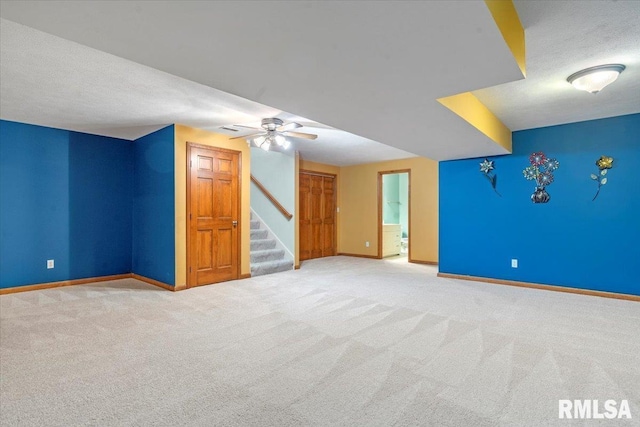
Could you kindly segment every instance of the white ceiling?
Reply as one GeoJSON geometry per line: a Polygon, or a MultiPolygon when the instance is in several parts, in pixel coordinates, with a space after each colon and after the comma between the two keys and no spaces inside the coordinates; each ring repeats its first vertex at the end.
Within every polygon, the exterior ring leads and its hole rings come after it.
{"type": "Polygon", "coordinates": [[[513,131],[634,113],[640,112],[640,1],[525,1],[515,1],[523,25],[526,29],[527,67],[527,79],[473,92],[477,97],[513,131]],[[596,95],[574,89],[565,79],[574,72],[593,66],[620,62],[627,66],[616,82],[596,95]]]}
{"type": "Polygon", "coordinates": [[[306,126],[299,131],[316,133],[319,137],[315,142],[291,137],[293,150],[299,150],[303,158],[342,166],[346,165],[412,157],[413,154],[297,116],[94,49],[9,21],[0,19],[0,115],[3,119],[132,140],[138,138],[172,123],[178,123],[234,136],[244,133],[222,130],[220,126],[235,124],[258,126],[262,117],[279,117],[286,121],[295,121],[306,126]],[[337,158],[335,152],[350,147],[337,158]]]}
{"type": "Polygon", "coordinates": [[[527,36],[527,77],[524,81],[484,2],[172,2],[138,1],[118,2],[4,1],[0,3],[0,75],[0,118],[132,139],[174,122],[217,131],[220,125],[257,122],[260,118],[276,116],[312,126],[301,130],[319,134],[318,141],[294,140],[303,158],[339,165],[403,158],[413,153],[439,160],[502,154],[506,151],[438,103],[435,98],[481,88],[474,93],[513,130],[638,112],[638,61],[640,2],[515,2],[527,36]],[[628,66],[619,81],[596,96],[576,91],[563,80],[576,69],[607,62],[621,62],[628,66]]]}

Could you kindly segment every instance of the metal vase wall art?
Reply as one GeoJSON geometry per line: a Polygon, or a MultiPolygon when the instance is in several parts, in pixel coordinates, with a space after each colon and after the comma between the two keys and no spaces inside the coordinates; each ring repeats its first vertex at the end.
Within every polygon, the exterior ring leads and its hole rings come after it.
{"type": "Polygon", "coordinates": [[[494,166],[494,161],[491,161],[486,158],[480,164],[480,170],[483,174],[489,181],[494,191],[498,196],[502,197],[500,193],[496,190],[497,182],[497,175],[494,171],[495,167],[494,166]]]}
{"type": "Polygon", "coordinates": [[[593,202],[597,198],[603,185],[607,184],[608,179],[606,176],[608,172],[613,166],[613,159],[614,158],[602,155],[595,163],[599,170],[598,174],[591,174],[591,179],[597,181],[598,185],[597,191],[595,195],[592,200],[593,202]]]}
{"type": "Polygon", "coordinates": [[[524,177],[528,180],[535,180],[536,186],[534,193],[530,196],[533,203],[547,203],[550,199],[550,195],[546,192],[546,187],[551,184],[554,180],[553,172],[559,168],[559,162],[555,159],[547,158],[543,152],[533,152],[529,158],[530,165],[523,170],[524,177]]]}

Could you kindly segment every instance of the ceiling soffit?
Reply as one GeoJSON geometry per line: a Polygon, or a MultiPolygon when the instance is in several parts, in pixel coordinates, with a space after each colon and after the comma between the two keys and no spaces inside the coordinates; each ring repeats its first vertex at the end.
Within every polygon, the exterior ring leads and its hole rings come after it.
{"type": "Polygon", "coordinates": [[[302,116],[409,152],[439,160],[480,155],[504,154],[506,150],[439,104],[438,98],[505,83],[523,78],[520,70],[485,2],[369,2],[364,7],[362,2],[255,2],[249,6],[242,2],[27,2],[2,2],[2,17],[166,72],[235,95],[284,111],[292,111],[302,116]]]}

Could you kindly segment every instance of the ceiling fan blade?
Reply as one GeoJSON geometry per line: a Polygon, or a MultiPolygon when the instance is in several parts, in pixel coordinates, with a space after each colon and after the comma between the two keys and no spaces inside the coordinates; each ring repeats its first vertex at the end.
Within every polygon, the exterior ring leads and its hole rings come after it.
{"type": "Polygon", "coordinates": [[[232,125],[236,127],[251,129],[256,130],[264,130],[261,128],[255,127],[243,125],[232,125]]]}
{"type": "Polygon", "coordinates": [[[284,132],[290,130],[302,127],[302,125],[298,123],[294,122],[290,122],[286,124],[278,127],[276,130],[280,132],[284,132]]]}
{"type": "Polygon", "coordinates": [[[307,139],[313,140],[317,139],[318,136],[314,134],[305,133],[299,132],[286,131],[285,133],[284,131],[285,136],[291,136],[291,137],[307,139]]]}
{"type": "Polygon", "coordinates": [[[239,139],[246,139],[261,135],[263,135],[263,133],[255,133],[248,135],[240,136],[229,138],[230,140],[239,139]]]}

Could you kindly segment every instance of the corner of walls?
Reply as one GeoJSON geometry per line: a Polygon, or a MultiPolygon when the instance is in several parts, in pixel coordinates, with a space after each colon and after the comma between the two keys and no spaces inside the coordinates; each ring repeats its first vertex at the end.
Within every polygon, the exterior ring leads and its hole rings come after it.
{"type": "Polygon", "coordinates": [[[179,124],[174,125],[173,145],[175,174],[174,189],[175,193],[173,213],[175,213],[174,226],[175,243],[174,250],[174,269],[176,289],[186,288],[187,275],[186,242],[187,237],[186,204],[187,174],[187,143],[194,143],[233,150],[241,152],[242,171],[241,180],[241,224],[243,232],[241,239],[241,261],[240,272],[242,276],[250,275],[250,235],[248,231],[250,227],[250,197],[251,151],[244,139],[230,140],[228,136],[179,124]]]}
{"type": "Polygon", "coordinates": [[[133,236],[132,241],[133,263],[133,273],[174,286],[176,285],[175,270],[175,236],[174,232],[175,210],[174,125],[166,127],[136,140],[133,145],[134,159],[133,236]]]}
{"type": "Polygon", "coordinates": [[[480,158],[440,162],[440,271],[446,273],[636,295],[640,295],[637,243],[640,239],[640,187],[637,180],[640,167],[640,148],[637,143],[640,132],[640,113],[609,118],[514,132],[514,154],[494,158],[499,197],[479,170],[480,158]],[[523,178],[523,169],[529,165],[529,154],[540,151],[559,161],[560,166],[554,173],[554,182],[546,189],[552,198],[546,204],[533,204],[530,198],[536,184],[523,178]],[[595,162],[603,155],[614,157],[614,167],[607,173],[608,182],[602,188],[597,199],[592,201],[599,185],[589,175],[599,172],[595,162]],[[511,268],[511,259],[518,259],[518,268],[511,268]]]}
{"type": "Polygon", "coordinates": [[[6,288],[129,273],[131,269],[131,207],[133,195],[131,185],[133,179],[132,146],[131,141],[21,123],[0,120],[0,288],[6,288]],[[54,259],[54,269],[46,269],[47,259],[54,259]]]}

